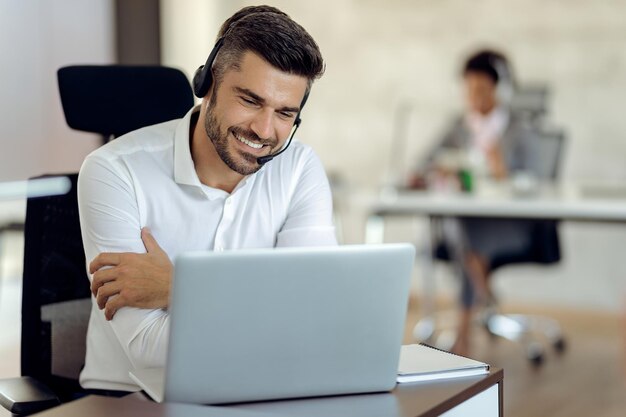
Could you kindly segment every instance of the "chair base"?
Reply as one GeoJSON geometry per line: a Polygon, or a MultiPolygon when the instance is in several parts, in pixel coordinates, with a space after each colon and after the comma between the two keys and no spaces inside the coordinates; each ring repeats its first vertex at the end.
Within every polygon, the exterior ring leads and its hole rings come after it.
{"type": "Polygon", "coordinates": [[[0,380],[0,404],[7,410],[15,415],[30,415],[61,404],[58,398],[46,385],[31,377],[26,376],[0,380]]]}
{"type": "Polygon", "coordinates": [[[548,317],[532,315],[512,314],[502,314],[496,313],[486,317],[484,324],[489,333],[521,344],[525,347],[526,354],[529,361],[535,365],[542,365],[545,355],[545,344],[538,340],[537,335],[547,342],[557,353],[563,353],[566,347],[566,343],[560,327],[557,321],[548,317]]]}
{"type": "MultiPolygon", "coordinates": [[[[545,316],[514,314],[501,314],[490,307],[477,314],[474,323],[474,327],[482,327],[491,337],[499,337],[513,342],[522,346],[529,363],[535,366],[541,366],[545,360],[546,346],[550,346],[557,353],[563,353],[566,349],[567,343],[560,326],[556,320],[545,316]]],[[[456,335],[456,321],[452,317],[453,311],[442,312],[420,319],[414,328],[413,335],[417,341],[431,344],[445,350],[449,350],[454,342],[456,335]]]]}

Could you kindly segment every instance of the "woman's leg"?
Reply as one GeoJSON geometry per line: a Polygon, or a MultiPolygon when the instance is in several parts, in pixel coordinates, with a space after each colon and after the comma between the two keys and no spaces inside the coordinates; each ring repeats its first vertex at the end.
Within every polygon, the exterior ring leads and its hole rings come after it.
{"type": "Polygon", "coordinates": [[[488,285],[488,281],[487,264],[481,256],[476,253],[468,250],[463,257],[463,261],[460,274],[462,278],[460,307],[456,340],[451,349],[452,352],[461,355],[468,355],[470,350],[471,328],[475,309],[487,300],[491,298],[491,292],[488,285]]]}
{"type": "Polygon", "coordinates": [[[465,258],[465,266],[468,271],[468,274],[475,289],[475,304],[483,304],[494,298],[488,281],[489,279],[488,261],[484,257],[473,251],[467,251],[465,258]]]}

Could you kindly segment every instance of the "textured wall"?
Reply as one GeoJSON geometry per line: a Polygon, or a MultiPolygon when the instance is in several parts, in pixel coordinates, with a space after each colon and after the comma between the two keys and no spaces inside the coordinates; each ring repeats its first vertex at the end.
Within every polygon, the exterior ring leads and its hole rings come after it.
{"type": "MultiPolygon", "coordinates": [[[[429,145],[459,105],[458,69],[465,55],[478,46],[493,46],[508,52],[522,83],[546,83],[552,88],[551,121],[566,128],[570,139],[565,160],[565,179],[593,179],[623,182],[626,178],[626,116],[626,0],[380,0],[321,0],[306,2],[279,0],[270,2],[286,11],[310,31],[318,41],[327,61],[327,74],[316,84],[304,114],[299,136],[315,147],[327,168],[360,185],[379,185],[390,166],[394,113],[403,102],[411,106],[408,150],[397,155],[394,165],[402,169],[429,145]]],[[[65,126],[56,89],[55,69],[64,64],[109,62],[113,56],[111,0],[82,0],[46,1],[0,0],[0,87],[0,180],[22,178],[43,172],[77,170],[85,154],[98,143],[97,138],[71,131],[65,126]]],[[[506,294],[527,294],[530,299],[562,299],[568,302],[614,308],[626,282],[622,250],[626,245],[626,227],[586,225],[564,225],[565,263],[554,269],[539,291],[523,280],[503,278],[506,294]]],[[[164,37],[164,63],[184,68],[189,75],[205,60],[219,23],[248,1],[162,0],[162,26],[170,35],[164,37]]],[[[358,233],[347,237],[347,241],[359,241],[358,233]]],[[[512,277],[528,270],[517,271],[505,274],[512,277]]],[[[389,240],[406,238],[400,232],[389,240]]]]}
{"type": "MultiPolygon", "coordinates": [[[[327,73],[315,86],[305,112],[299,136],[315,147],[329,171],[337,172],[353,184],[374,186],[382,183],[394,159],[394,169],[403,169],[429,146],[449,119],[460,106],[459,69],[464,57],[477,47],[490,46],[503,50],[509,55],[521,84],[547,84],[552,91],[549,120],[567,130],[569,139],[562,177],[572,180],[597,180],[624,183],[626,176],[626,0],[589,1],[583,0],[342,0],[306,2],[272,1],[308,29],[317,40],[327,61],[327,73]],[[394,112],[403,102],[411,107],[407,151],[391,153],[394,112]]],[[[563,224],[562,231],[565,259],[559,266],[548,269],[529,267],[504,270],[497,281],[503,297],[603,309],[619,309],[626,289],[624,250],[626,246],[626,226],[563,224]]],[[[403,225],[388,236],[388,240],[414,239],[414,230],[403,225]]],[[[248,2],[222,1],[220,21],[248,2]]],[[[360,231],[347,230],[347,241],[359,241],[360,231]]]]}
{"type": "MultiPolygon", "coordinates": [[[[276,1],[272,3],[289,13],[312,33],[319,43],[328,63],[326,75],[316,86],[305,115],[301,136],[316,147],[329,169],[338,171],[357,183],[376,184],[388,166],[394,111],[400,103],[409,102],[413,107],[407,161],[424,150],[459,105],[458,71],[464,57],[476,47],[493,46],[508,53],[521,83],[545,83],[552,89],[551,120],[567,129],[570,139],[563,176],[572,179],[607,179],[618,181],[626,179],[626,165],[622,162],[626,151],[626,119],[623,115],[626,102],[626,0],[596,2],[580,0],[423,0],[419,1],[321,0],[314,2],[276,1]]],[[[228,2],[233,11],[240,5],[228,2]]]]}

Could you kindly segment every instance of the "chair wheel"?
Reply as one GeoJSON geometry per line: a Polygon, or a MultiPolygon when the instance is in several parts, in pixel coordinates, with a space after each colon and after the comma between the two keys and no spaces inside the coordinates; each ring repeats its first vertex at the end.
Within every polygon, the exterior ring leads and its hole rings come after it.
{"type": "Polygon", "coordinates": [[[487,334],[491,341],[492,342],[498,340],[498,335],[491,330],[488,320],[486,320],[482,322],[482,325],[487,334]]]}
{"type": "Polygon", "coordinates": [[[543,349],[540,344],[534,343],[528,346],[527,355],[528,360],[530,361],[533,366],[538,367],[542,365],[544,360],[544,354],[543,349]]]}
{"type": "Polygon", "coordinates": [[[553,342],[553,347],[557,353],[563,353],[565,350],[567,345],[565,339],[562,337],[560,337],[560,338],[553,342]]]}
{"type": "Polygon", "coordinates": [[[544,359],[544,355],[540,353],[539,354],[529,355],[528,358],[531,363],[534,367],[540,367],[543,363],[544,359]]]}

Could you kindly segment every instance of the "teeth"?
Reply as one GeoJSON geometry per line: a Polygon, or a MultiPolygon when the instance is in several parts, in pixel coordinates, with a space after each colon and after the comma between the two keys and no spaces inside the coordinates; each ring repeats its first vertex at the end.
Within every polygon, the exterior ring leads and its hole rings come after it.
{"type": "Polygon", "coordinates": [[[252,142],[240,136],[236,135],[235,134],[236,139],[245,144],[255,149],[259,149],[263,147],[263,145],[252,142]]]}

